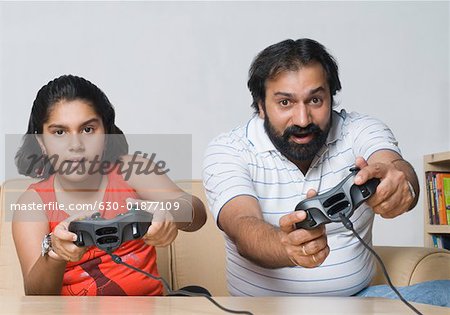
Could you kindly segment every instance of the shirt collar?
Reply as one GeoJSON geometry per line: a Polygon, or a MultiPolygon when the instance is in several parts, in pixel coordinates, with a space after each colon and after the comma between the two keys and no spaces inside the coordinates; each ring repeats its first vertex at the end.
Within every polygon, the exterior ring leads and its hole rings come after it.
{"type": "MultiPolygon", "coordinates": [[[[264,127],[264,121],[265,120],[256,115],[251,118],[246,127],[246,131],[247,137],[250,142],[255,148],[260,153],[268,151],[278,151],[275,147],[270,139],[267,134],[264,127]]],[[[327,138],[326,144],[328,145],[342,138],[342,130],[344,119],[346,113],[343,108],[339,113],[333,110],[332,113],[332,117],[331,121],[332,125],[327,138]]]]}
{"type": "Polygon", "coordinates": [[[247,123],[247,137],[250,142],[255,148],[257,152],[261,153],[267,151],[275,151],[277,150],[271,141],[266,132],[264,126],[264,120],[257,115],[256,115],[247,123]]]}
{"type": "Polygon", "coordinates": [[[340,113],[334,110],[332,112],[332,118],[331,127],[329,132],[327,138],[326,144],[329,145],[334,142],[335,142],[343,137],[343,128],[344,120],[346,116],[347,115],[345,110],[341,109],[340,113]]]}

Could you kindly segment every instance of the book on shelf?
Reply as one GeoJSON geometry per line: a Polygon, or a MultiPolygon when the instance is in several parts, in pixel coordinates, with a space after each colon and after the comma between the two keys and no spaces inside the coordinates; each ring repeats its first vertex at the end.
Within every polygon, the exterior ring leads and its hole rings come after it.
{"type": "Polygon", "coordinates": [[[426,177],[427,199],[428,203],[429,223],[435,225],[450,225],[450,172],[442,172],[430,171],[426,173],[426,177]]]}
{"type": "Polygon", "coordinates": [[[443,190],[444,200],[446,212],[447,220],[447,222],[450,226],[450,177],[448,178],[444,178],[443,181],[443,190]]]}
{"type": "Polygon", "coordinates": [[[433,244],[435,248],[438,248],[450,250],[450,235],[446,235],[434,234],[436,235],[432,235],[433,244]]]}
{"type": "Polygon", "coordinates": [[[437,195],[436,197],[438,200],[438,206],[439,224],[444,225],[448,225],[446,206],[445,198],[444,193],[444,187],[443,187],[445,178],[446,179],[450,179],[450,173],[437,173],[436,176],[436,191],[437,195]]]}
{"type": "Polygon", "coordinates": [[[426,186],[428,211],[429,224],[435,224],[435,207],[434,203],[433,182],[433,177],[432,172],[426,172],[426,186]]]}

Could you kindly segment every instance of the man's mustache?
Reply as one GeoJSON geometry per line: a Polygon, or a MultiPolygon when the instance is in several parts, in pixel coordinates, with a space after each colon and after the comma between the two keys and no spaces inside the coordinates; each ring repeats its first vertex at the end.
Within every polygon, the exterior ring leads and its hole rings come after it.
{"type": "Polygon", "coordinates": [[[296,125],[289,126],[283,133],[283,137],[286,141],[287,140],[292,136],[303,136],[307,134],[312,134],[310,133],[317,135],[321,133],[322,131],[318,125],[314,124],[309,124],[309,125],[305,127],[301,127],[296,125]]]}

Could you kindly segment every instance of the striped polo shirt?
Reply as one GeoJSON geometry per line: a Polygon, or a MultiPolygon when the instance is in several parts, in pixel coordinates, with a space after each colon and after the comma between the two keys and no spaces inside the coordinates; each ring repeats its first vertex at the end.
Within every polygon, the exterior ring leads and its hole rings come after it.
{"type": "MultiPolygon", "coordinates": [[[[304,199],[308,190],[313,189],[322,194],[331,189],[349,174],[349,170],[354,164],[357,156],[367,158],[376,151],[384,149],[392,150],[400,154],[396,139],[390,129],[383,122],[365,115],[342,111],[332,111],[332,124],[326,143],[313,160],[311,166],[305,175],[290,161],[277,150],[265,132],[263,119],[255,116],[245,125],[218,136],[211,142],[206,150],[203,167],[203,179],[210,208],[216,220],[224,205],[230,200],[239,195],[251,195],[259,201],[263,217],[266,222],[278,227],[280,217],[293,211],[298,202],[304,199]]],[[[326,229],[330,253],[321,266],[315,268],[289,267],[274,269],[267,269],[257,265],[238,254],[236,246],[225,234],[228,289],[231,295],[240,296],[295,295],[332,295],[347,296],[355,294],[369,284],[375,271],[375,264],[371,255],[355,237],[339,223],[326,224],[326,229]]],[[[371,208],[364,203],[352,215],[351,220],[356,230],[368,244],[372,244],[372,229],[374,214],[371,208]]]]}

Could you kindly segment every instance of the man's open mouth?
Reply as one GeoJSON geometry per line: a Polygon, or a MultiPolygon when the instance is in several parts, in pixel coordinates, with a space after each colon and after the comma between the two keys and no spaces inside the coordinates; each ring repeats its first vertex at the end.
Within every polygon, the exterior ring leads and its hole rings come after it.
{"type": "Polygon", "coordinates": [[[313,139],[314,135],[313,133],[302,133],[300,134],[292,134],[290,137],[291,141],[292,141],[298,144],[306,144],[310,142],[313,139]]]}

